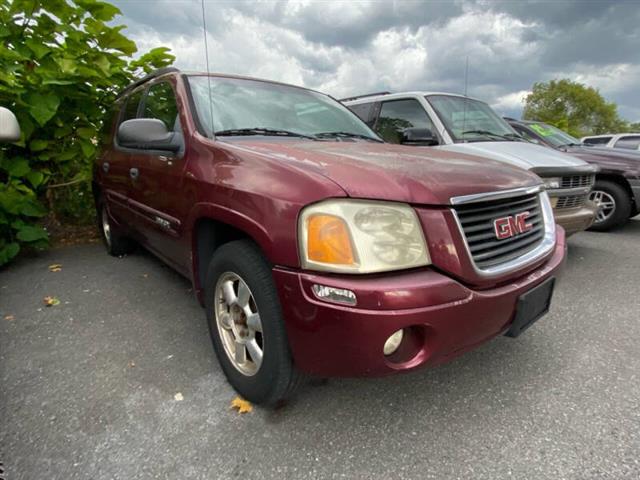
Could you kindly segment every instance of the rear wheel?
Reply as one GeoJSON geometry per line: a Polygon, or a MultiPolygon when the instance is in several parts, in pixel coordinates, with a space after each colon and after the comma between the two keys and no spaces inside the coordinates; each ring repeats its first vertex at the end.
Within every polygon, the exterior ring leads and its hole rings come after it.
{"type": "Polygon", "coordinates": [[[101,234],[102,239],[108,253],[113,256],[121,256],[132,252],[135,248],[135,243],[130,239],[120,233],[114,225],[109,213],[108,209],[104,201],[99,201],[97,204],[97,218],[98,228],[101,234]]]}
{"type": "Polygon", "coordinates": [[[590,230],[601,231],[606,231],[624,225],[629,218],[631,213],[631,198],[625,189],[617,183],[605,180],[597,180],[589,197],[589,199],[598,205],[598,210],[595,221],[590,230]]]}
{"type": "Polygon", "coordinates": [[[214,253],[209,265],[205,285],[207,318],[214,349],[223,370],[230,384],[246,399],[257,404],[274,404],[291,395],[298,384],[299,375],[293,365],[277,293],[269,265],[259,249],[248,239],[226,243],[214,253]]]}

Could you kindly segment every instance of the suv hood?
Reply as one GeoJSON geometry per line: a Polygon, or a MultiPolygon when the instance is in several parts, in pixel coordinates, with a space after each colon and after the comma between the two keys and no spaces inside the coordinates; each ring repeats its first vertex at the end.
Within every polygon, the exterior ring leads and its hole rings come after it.
{"type": "Polygon", "coordinates": [[[583,167],[587,165],[584,161],[549,148],[526,142],[508,141],[461,143],[431,147],[440,150],[472,154],[479,155],[523,168],[528,169],[552,167],[583,167]]]}
{"type": "Polygon", "coordinates": [[[614,151],[610,152],[603,149],[598,149],[590,147],[574,146],[562,148],[562,150],[567,153],[573,155],[589,163],[599,166],[602,172],[614,172],[632,175],[638,175],[640,172],[640,155],[629,153],[614,151]]]}
{"type": "Polygon", "coordinates": [[[359,141],[330,141],[268,140],[256,139],[224,140],[232,149],[269,158],[280,164],[285,163],[290,166],[319,174],[335,182],[351,197],[405,202],[415,204],[447,205],[451,197],[526,187],[540,184],[539,178],[535,175],[518,168],[506,166],[502,163],[457,152],[442,151],[430,148],[424,148],[359,141]]]}

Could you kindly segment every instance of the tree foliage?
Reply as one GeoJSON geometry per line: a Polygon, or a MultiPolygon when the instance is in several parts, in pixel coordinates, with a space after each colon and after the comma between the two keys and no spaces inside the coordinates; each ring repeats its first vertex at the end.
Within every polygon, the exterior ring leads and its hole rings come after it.
{"type": "Polygon", "coordinates": [[[619,117],[616,104],[607,102],[596,89],[567,79],[535,83],[531,93],[526,97],[523,117],[528,120],[536,120],[550,123],[564,130],[577,137],[588,135],[621,131],[627,128],[626,122],[619,117]]]}
{"type": "Polygon", "coordinates": [[[94,0],[13,0],[0,2],[0,104],[14,111],[21,125],[22,137],[19,142],[0,148],[0,265],[7,262],[18,253],[21,243],[39,248],[47,245],[47,234],[38,224],[38,219],[47,214],[46,204],[56,212],[81,220],[93,215],[89,181],[98,137],[106,111],[113,103],[117,93],[137,77],[154,69],[170,65],[174,59],[167,48],[156,48],[134,60],[132,56],[137,50],[136,44],[121,32],[126,27],[108,25],[120,12],[116,7],[105,2],[94,0]]]}

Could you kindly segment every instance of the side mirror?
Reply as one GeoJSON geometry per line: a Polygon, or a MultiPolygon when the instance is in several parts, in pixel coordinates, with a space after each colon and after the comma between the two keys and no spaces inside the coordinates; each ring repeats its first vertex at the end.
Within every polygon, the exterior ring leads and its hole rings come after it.
{"type": "Polygon", "coordinates": [[[4,107],[0,107],[0,142],[15,142],[20,139],[21,135],[19,124],[13,112],[4,107]]]}
{"type": "Polygon", "coordinates": [[[430,129],[426,128],[405,128],[402,133],[401,144],[410,145],[427,145],[431,146],[439,144],[438,140],[430,129]]]}
{"type": "Polygon", "coordinates": [[[156,150],[174,152],[178,152],[182,147],[182,135],[169,131],[163,121],[158,119],[143,118],[139,119],[133,119],[122,122],[119,127],[117,136],[118,142],[121,147],[145,150],[156,150]]]}

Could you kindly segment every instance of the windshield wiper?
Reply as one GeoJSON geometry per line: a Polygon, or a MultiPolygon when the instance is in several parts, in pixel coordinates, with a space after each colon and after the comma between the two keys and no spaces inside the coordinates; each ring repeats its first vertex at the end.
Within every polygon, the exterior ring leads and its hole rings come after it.
{"type": "Polygon", "coordinates": [[[214,135],[219,136],[280,136],[306,138],[306,139],[317,140],[314,136],[307,135],[300,133],[291,131],[256,127],[251,128],[229,129],[214,132],[214,135]]]}
{"type": "Polygon", "coordinates": [[[584,145],[582,144],[577,143],[573,142],[568,143],[557,145],[557,148],[570,147],[581,147],[584,145]]]}
{"type": "Polygon", "coordinates": [[[361,134],[354,133],[350,132],[339,131],[335,132],[321,132],[313,135],[317,138],[329,138],[333,137],[344,138],[358,138],[376,142],[383,143],[382,140],[377,139],[373,137],[361,134]]]}
{"type": "Polygon", "coordinates": [[[492,137],[510,141],[520,141],[523,139],[518,134],[508,133],[504,135],[498,134],[491,131],[485,130],[469,130],[462,132],[462,135],[469,134],[478,134],[492,137]]]}

